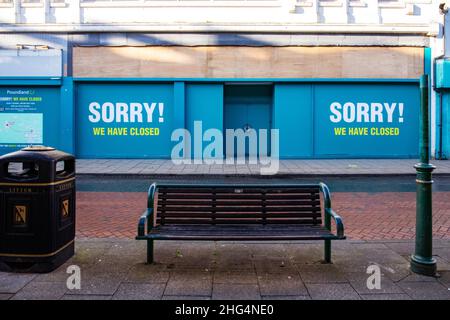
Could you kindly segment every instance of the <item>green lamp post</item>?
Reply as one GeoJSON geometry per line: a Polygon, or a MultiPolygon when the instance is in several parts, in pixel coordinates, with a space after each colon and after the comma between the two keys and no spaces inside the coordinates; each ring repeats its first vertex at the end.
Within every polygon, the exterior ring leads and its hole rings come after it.
{"type": "Polygon", "coordinates": [[[432,255],[432,171],[436,168],[429,161],[429,121],[428,98],[428,75],[421,75],[420,82],[420,93],[421,97],[420,116],[420,162],[414,166],[417,174],[416,179],[417,190],[416,191],[416,227],[415,252],[411,257],[410,267],[412,272],[433,277],[436,273],[436,261],[432,255]]]}

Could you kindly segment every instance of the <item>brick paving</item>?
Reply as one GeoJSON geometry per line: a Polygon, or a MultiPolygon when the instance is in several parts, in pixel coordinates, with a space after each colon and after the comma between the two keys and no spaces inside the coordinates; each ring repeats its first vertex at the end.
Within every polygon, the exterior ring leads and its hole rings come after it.
{"type": "MultiPolygon", "coordinates": [[[[244,164],[220,165],[193,164],[189,165],[175,165],[171,160],[157,159],[77,159],[76,169],[78,174],[98,174],[113,175],[117,174],[132,175],[193,175],[259,175],[261,166],[244,164]]],[[[315,160],[280,160],[280,166],[278,174],[283,175],[359,175],[363,174],[386,175],[391,175],[414,174],[416,170],[412,167],[419,161],[415,159],[313,159],[315,160]]],[[[450,174],[450,161],[446,160],[434,160],[430,161],[437,167],[434,174],[450,174]]]]}
{"type": "Polygon", "coordinates": [[[145,265],[145,241],[110,239],[77,239],[75,256],[58,269],[48,274],[16,274],[0,272],[0,299],[55,299],[72,300],[147,299],[162,300],[199,299],[203,300],[216,299],[285,299],[294,300],[331,299],[406,300],[417,299],[450,300],[450,240],[435,240],[434,245],[440,277],[426,277],[410,273],[408,258],[413,248],[413,241],[395,240],[379,242],[369,241],[333,241],[333,264],[322,264],[323,244],[315,242],[238,243],[232,242],[156,242],[155,253],[155,264],[145,265]],[[79,265],[81,272],[81,289],[69,290],[66,285],[68,265],[79,265]],[[381,289],[369,289],[366,284],[369,276],[366,272],[368,265],[379,265],[381,272],[381,289]]]}
{"type": "MultiPolygon", "coordinates": [[[[333,208],[343,217],[348,239],[368,240],[399,239],[413,239],[415,234],[415,192],[381,192],[373,193],[359,192],[355,193],[343,192],[334,192],[332,196],[333,208]]],[[[77,192],[77,236],[81,238],[86,237],[115,238],[135,238],[138,218],[145,208],[146,202],[146,193],[142,192],[77,192]]],[[[450,239],[450,192],[433,192],[433,220],[434,238],[450,239]]]]}

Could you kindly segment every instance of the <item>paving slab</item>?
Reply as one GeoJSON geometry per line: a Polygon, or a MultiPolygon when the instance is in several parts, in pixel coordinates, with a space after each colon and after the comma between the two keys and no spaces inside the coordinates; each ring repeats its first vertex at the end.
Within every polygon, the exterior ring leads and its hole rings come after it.
{"type": "Polygon", "coordinates": [[[324,252],[323,243],[318,244],[312,244],[307,246],[303,246],[298,244],[285,244],[286,254],[290,260],[296,264],[314,264],[323,261],[324,257],[324,252]]]}
{"type": "Polygon", "coordinates": [[[57,300],[61,299],[68,290],[65,282],[32,282],[28,284],[11,298],[11,300],[57,300]]]}
{"type": "Polygon", "coordinates": [[[264,257],[260,256],[257,260],[254,260],[255,269],[258,275],[263,274],[281,274],[286,275],[296,273],[295,265],[291,263],[287,257],[275,259],[274,260],[270,254],[264,257]]]}
{"type": "MultiPolygon", "coordinates": [[[[413,274],[410,269],[410,264],[408,263],[404,263],[400,264],[379,264],[381,271],[383,275],[384,276],[395,282],[401,281],[407,278],[413,274]]],[[[426,281],[426,280],[430,280],[429,276],[421,278],[426,281]]]]}
{"type": "Polygon", "coordinates": [[[409,272],[409,274],[405,277],[396,282],[400,283],[404,282],[409,283],[415,283],[413,282],[421,283],[434,282],[434,283],[438,282],[438,278],[437,277],[433,277],[427,276],[422,275],[411,272],[409,272]]]}
{"type": "Polygon", "coordinates": [[[162,298],[162,300],[211,300],[211,297],[209,296],[192,296],[168,295],[164,295],[162,298]]]}
{"type": "Polygon", "coordinates": [[[164,295],[177,296],[211,296],[212,290],[212,273],[209,272],[175,271],[170,275],[170,277],[165,288],[164,295]]]}
{"type": "Polygon", "coordinates": [[[63,300],[91,300],[89,301],[96,300],[111,300],[112,296],[108,295],[96,295],[70,294],[66,294],[60,299],[63,300]]]}
{"type": "Polygon", "coordinates": [[[445,272],[441,272],[438,281],[450,290],[450,271],[443,271],[445,272]]]}
{"type": "Polygon", "coordinates": [[[406,294],[399,294],[393,293],[395,294],[361,294],[360,297],[364,300],[411,300],[411,297],[406,294]]]}
{"type": "Polygon", "coordinates": [[[85,295],[108,295],[112,296],[116,292],[121,282],[121,280],[114,277],[108,277],[106,276],[101,278],[95,277],[83,277],[82,275],[81,282],[81,289],[77,290],[73,290],[66,293],[68,294],[85,295]]]}
{"type": "Polygon", "coordinates": [[[361,299],[357,292],[353,289],[351,285],[346,283],[310,284],[307,283],[306,286],[310,295],[313,300],[359,300],[361,299]]]}
{"type": "Polygon", "coordinates": [[[450,292],[447,287],[438,282],[400,282],[398,286],[401,286],[405,293],[414,299],[423,300],[450,300],[450,292]]]}
{"type": "Polygon", "coordinates": [[[124,282],[141,283],[167,283],[168,279],[169,279],[170,273],[169,269],[154,268],[152,265],[144,264],[137,264],[130,268],[124,282]]]}
{"type": "Polygon", "coordinates": [[[447,247],[441,248],[437,248],[433,249],[433,253],[443,259],[450,263],[450,248],[447,244],[447,247]]]}
{"type": "Polygon", "coordinates": [[[165,284],[155,283],[150,284],[146,283],[122,283],[114,294],[112,298],[114,300],[150,300],[161,299],[163,295],[165,287],[165,284]]]}
{"type": "Polygon", "coordinates": [[[47,273],[37,274],[35,278],[34,279],[35,282],[65,282],[70,275],[70,274],[67,273],[67,268],[69,267],[70,263],[66,263],[61,266],[55,270],[49,273],[47,273]]]}
{"type": "Polygon", "coordinates": [[[335,266],[331,264],[318,264],[316,265],[298,265],[298,270],[299,270],[302,281],[306,283],[340,283],[348,281],[344,274],[335,266]]]}
{"type": "Polygon", "coordinates": [[[259,288],[257,284],[214,284],[212,292],[212,299],[217,300],[234,300],[238,297],[244,300],[258,300],[261,298],[260,295],[259,288]]]}
{"type": "Polygon", "coordinates": [[[294,273],[290,275],[267,274],[263,276],[258,276],[258,280],[262,297],[263,296],[289,296],[308,295],[308,292],[306,288],[299,275],[294,273]]]}
{"type": "Polygon", "coordinates": [[[405,294],[401,287],[392,281],[392,280],[385,276],[381,275],[380,289],[369,289],[367,285],[367,280],[370,275],[362,273],[351,273],[346,275],[351,286],[361,295],[369,295],[374,294],[372,295],[389,294],[405,294]]]}
{"type": "Polygon", "coordinates": [[[310,296],[308,295],[302,295],[298,296],[262,296],[262,300],[312,300],[310,296]]]}
{"type": "Polygon", "coordinates": [[[214,276],[213,280],[214,284],[257,284],[258,282],[256,271],[252,269],[246,269],[244,270],[222,270],[224,271],[219,270],[214,272],[214,276]]]}
{"type": "Polygon", "coordinates": [[[24,287],[33,280],[37,276],[34,274],[30,274],[10,273],[6,273],[0,272],[0,293],[16,293],[24,287]]]}

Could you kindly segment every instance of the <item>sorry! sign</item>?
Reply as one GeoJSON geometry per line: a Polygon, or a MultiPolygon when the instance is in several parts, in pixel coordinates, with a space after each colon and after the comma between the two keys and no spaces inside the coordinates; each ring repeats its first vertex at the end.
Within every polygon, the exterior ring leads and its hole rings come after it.
{"type": "MultiPolygon", "coordinates": [[[[403,123],[404,119],[403,115],[404,109],[404,103],[390,102],[385,102],[381,103],[377,102],[370,103],[360,102],[346,102],[342,104],[338,102],[334,102],[330,104],[330,116],[329,118],[332,123],[338,123],[343,122],[351,124],[356,123],[386,123],[390,124],[395,123],[403,123]]],[[[335,135],[352,135],[356,136],[373,135],[400,135],[400,127],[365,127],[351,126],[349,127],[335,127],[334,130],[335,135]]]]}
{"type": "Polygon", "coordinates": [[[173,129],[173,86],[169,84],[148,84],[140,83],[126,84],[122,83],[118,84],[99,84],[95,85],[83,84],[78,85],[77,112],[77,118],[78,142],[77,151],[80,157],[120,157],[167,157],[171,151],[170,136],[173,129]]]}
{"type": "Polygon", "coordinates": [[[376,156],[383,157],[415,157],[418,152],[418,138],[419,92],[417,84],[358,84],[353,86],[345,85],[323,85],[315,87],[315,151],[320,155],[328,156],[347,155],[354,157],[376,156]]]}
{"type": "Polygon", "coordinates": [[[343,121],[347,123],[374,123],[376,122],[381,123],[386,122],[390,123],[394,122],[394,112],[396,112],[398,122],[403,122],[404,118],[403,117],[404,105],[402,102],[398,103],[394,102],[392,103],[388,102],[380,103],[376,102],[372,103],[358,102],[355,103],[349,102],[342,104],[338,102],[333,102],[330,106],[330,122],[337,123],[343,121]]]}

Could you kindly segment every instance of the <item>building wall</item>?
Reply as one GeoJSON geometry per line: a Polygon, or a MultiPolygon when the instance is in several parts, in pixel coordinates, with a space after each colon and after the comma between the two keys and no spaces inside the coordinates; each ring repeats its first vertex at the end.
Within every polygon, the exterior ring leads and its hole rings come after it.
{"type": "MultiPolygon", "coordinates": [[[[128,0],[124,1],[116,0],[107,1],[103,0],[3,0],[0,4],[0,22],[12,24],[40,25],[50,31],[103,31],[124,30],[123,26],[127,25],[130,30],[132,25],[135,31],[178,31],[183,30],[212,31],[212,26],[223,31],[254,31],[256,26],[269,30],[309,31],[328,30],[334,33],[343,31],[343,26],[354,25],[354,30],[361,32],[361,25],[364,29],[406,32],[410,34],[419,31],[428,32],[428,24],[431,17],[438,13],[439,1],[418,0],[398,1],[370,0],[366,1],[350,0],[236,0],[229,1],[221,0],[202,1],[194,0],[128,0]],[[312,27],[304,26],[311,23],[312,27]]],[[[20,25],[19,30],[24,28],[20,25]]]]}

